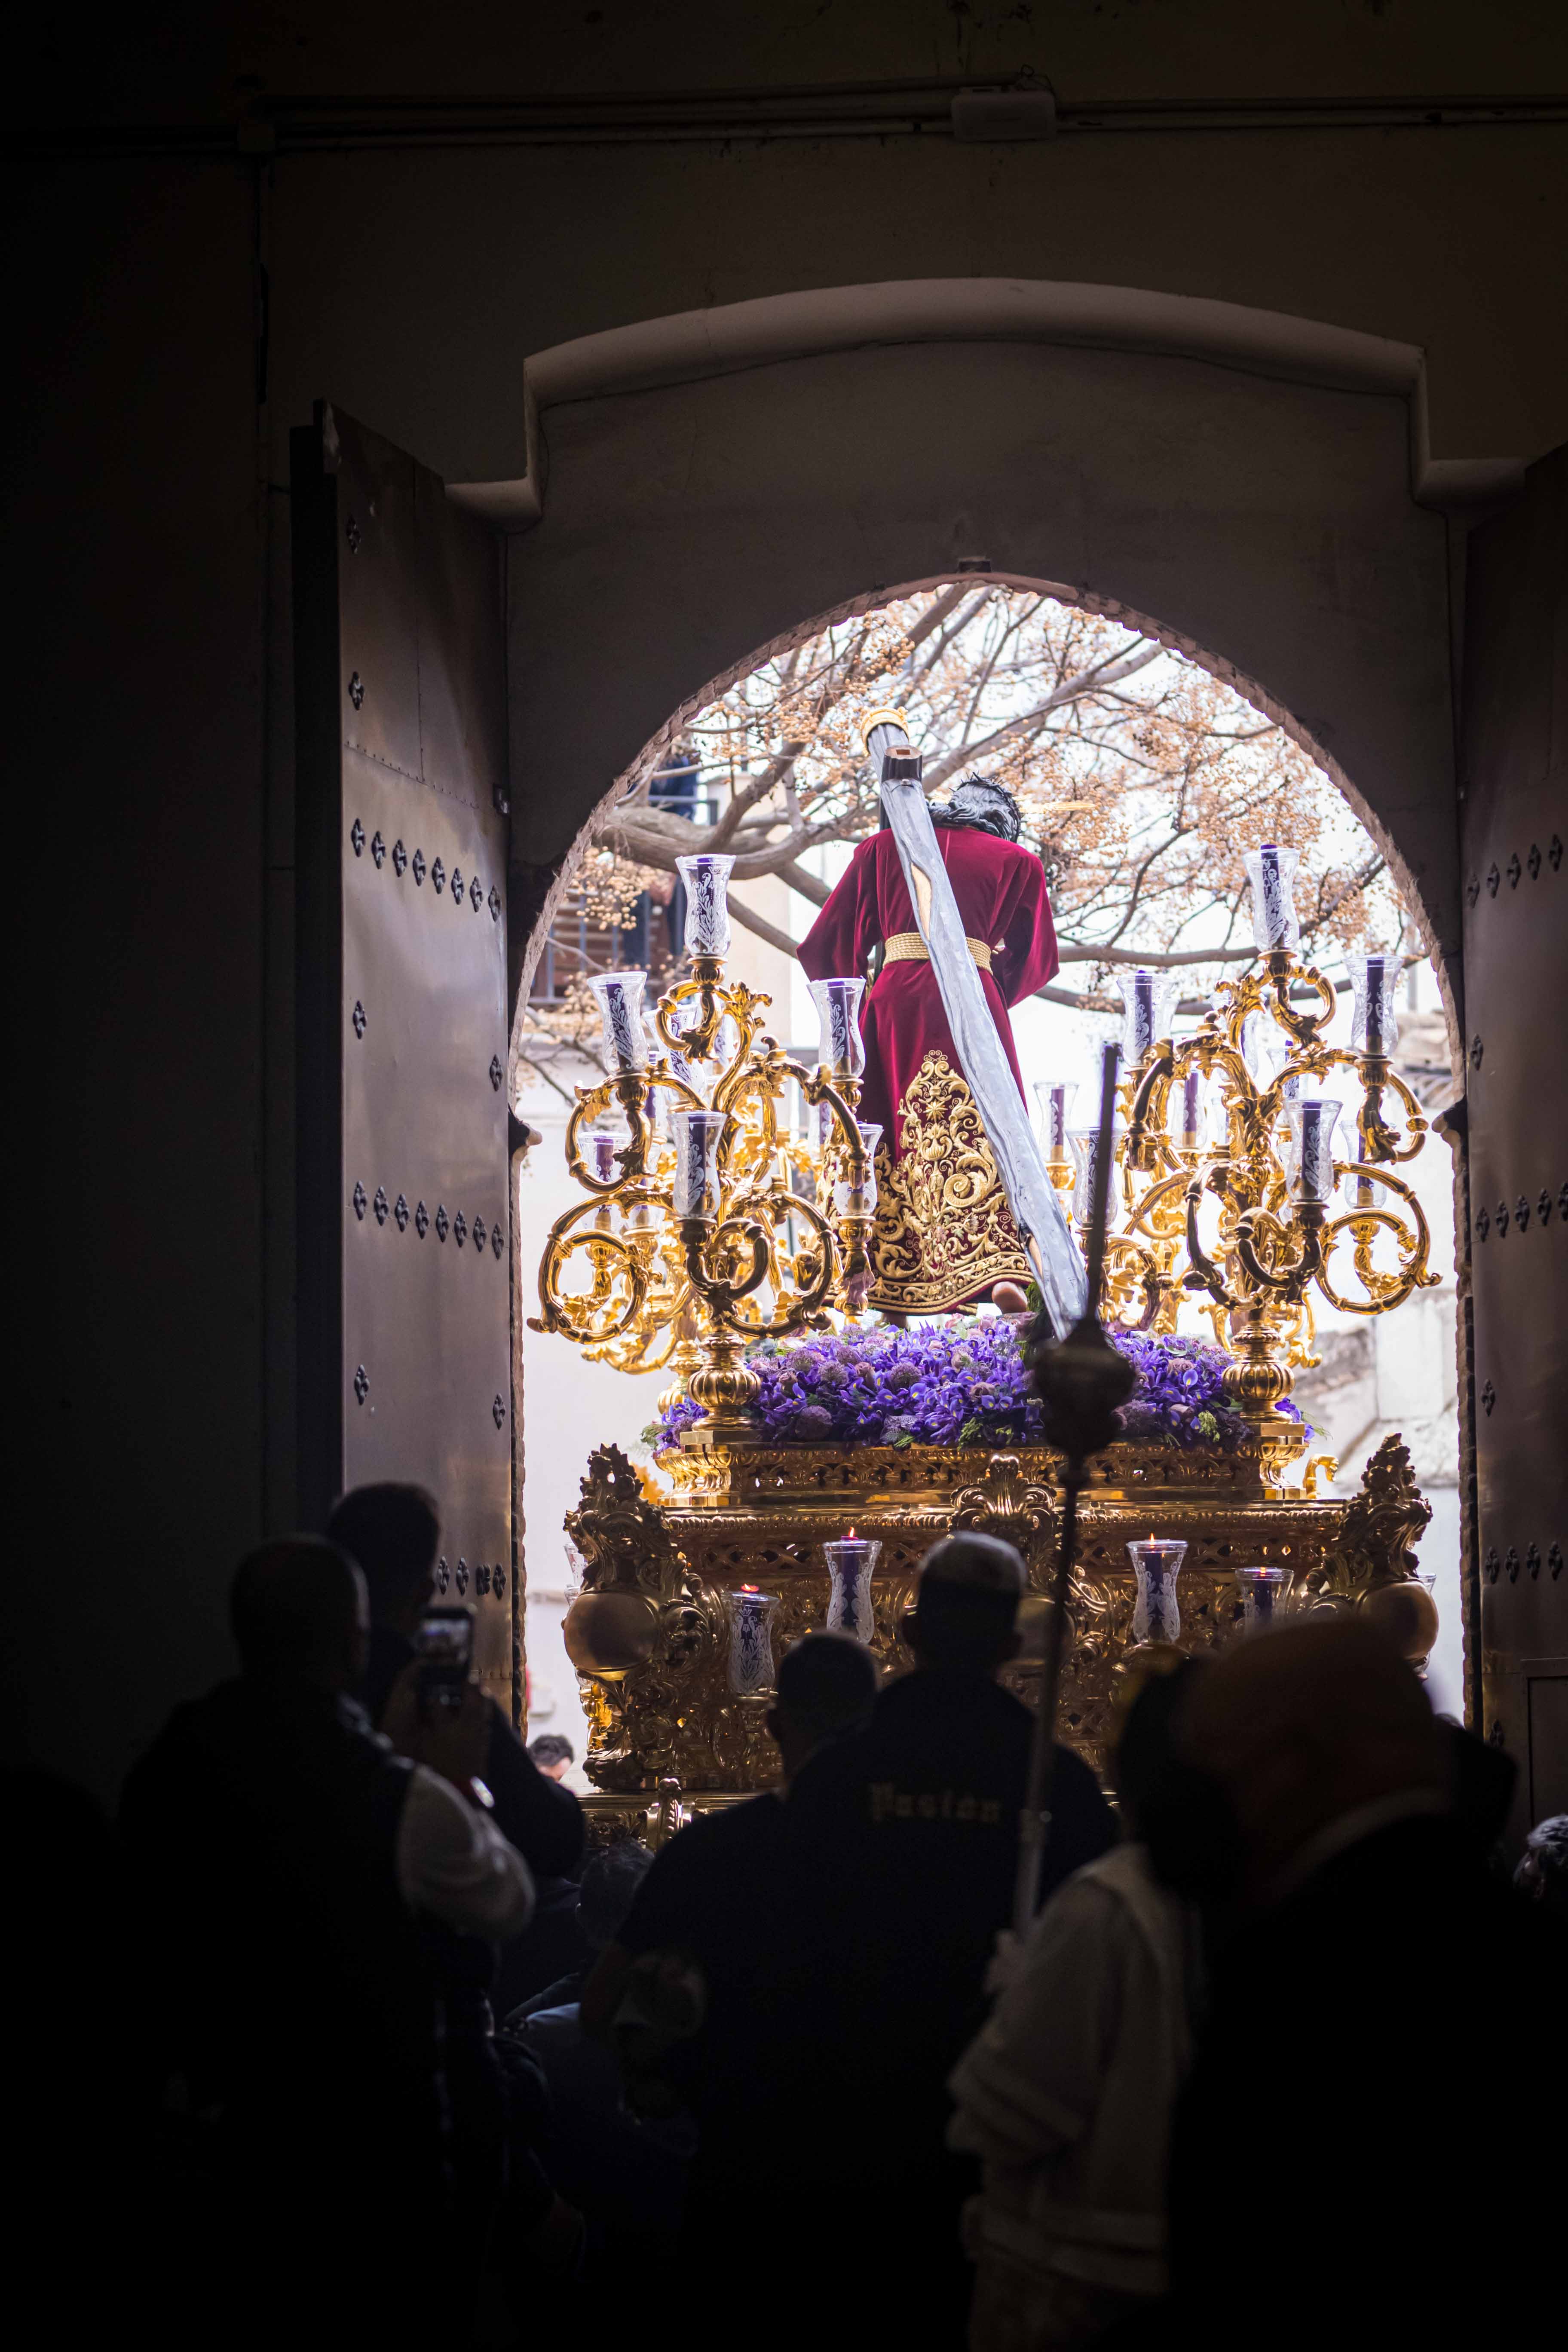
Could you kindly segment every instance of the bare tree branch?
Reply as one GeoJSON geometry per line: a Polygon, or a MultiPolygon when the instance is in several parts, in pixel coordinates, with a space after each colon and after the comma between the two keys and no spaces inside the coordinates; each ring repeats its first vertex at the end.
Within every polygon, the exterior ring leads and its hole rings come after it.
{"type": "Polygon", "coordinates": [[[965,745],[940,761],[924,780],[928,792],[942,783],[961,766],[973,765],[1011,738],[1053,710],[1146,667],[1166,651],[1159,643],[1141,643],[1138,646],[1110,661],[1099,664],[1063,684],[1033,710],[1007,721],[978,743],[965,745]]]}
{"type": "Polygon", "coordinates": [[[1181,950],[1128,950],[1114,946],[1058,940],[1058,959],[1061,963],[1091,962],[1108,965],[1168,969],[1253,960],[1254,949],[1231,949],[1221,947],[1181,950]]]}
{"type": "Polygon", "coordinates": [[[722,851],[738,830],[744,816],[757,803],[770,797],[791,772],[805,746],[803,740],[786,743],[763,773],[734,791],[729,806],[710,832],[708,844],[712,851],[722,851]]]}
{"type": "Polygon", "coordinates": [[[829,885],[793,861],[777,869],[781,876],[795,890],[819,908],[826,906],[831,894],[829,885]]]}
{"type": "MultiPolygon", "coordinates": [[[[599,827],[600,858],[584,863],[576,904],[595,936],[624,924],[641,887],[688,853],[721,850],[732,856],[735,885],[774,873],[816,908],[831,892],[804,861],[825,842],[858,843],[877,823],[877,793],[861,754],[858,719],[876,700],[898,701],[916,740],[929,746],[928,789],[979,763],[1016,793],[1049,871],[1064,971],[1088,964],[1100,975],[1139,964],[1212,977],[1249,959],[1240,853],[1249,842],[1273,838],[1300,853],[1302,934],[1321,963],[1367,927],[1403,943],[1408,924],[1380,859],[1326,779],[1280,729],[1195,665],[1115,623],[1034,591],[964,580],[831,626],[757,667],[689,721],[708,823],[651,798],[652,761],[599,827]]],[[[757,915],[739,892],[736,921],[782,952],[795,951],[786,926],[757,915]]],[[[1077,1010],[1115,1013],[1108,996],[1057,984],[1045,997],[1077,1010]]]]}
{"type": "Polygon", "coordinates": [[[792,958],[798,957],[798,943],[790,935],[748,907],[731,892],[727,898],[728,909],[732,918],[747,929],[792,958]]]}
{"type": "Polygon", "coordinates": [[[972,584],[966,581],[961,581],[941,594],[906,634],[908,650],[910,654],[933,632],[940,629],[948,617],[972,593],[972,584]]]}

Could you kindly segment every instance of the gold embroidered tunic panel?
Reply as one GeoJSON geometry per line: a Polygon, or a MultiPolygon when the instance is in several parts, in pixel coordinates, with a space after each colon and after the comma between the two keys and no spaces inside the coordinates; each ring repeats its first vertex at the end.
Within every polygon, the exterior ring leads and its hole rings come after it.
{"type": "Polygon", "coordinates": [[[871,1246],[874,1281],[868,1305],[884,1312],[934,1313],[983,1295],[1003,1278],[1027,1284],[1033,1274],[1013,1219],[977,1107],[963,1079],[942,1052],[928,1050],[900,1104],[901,1150],[896,1161],[884,1144],[878,1151],[878,1206],[871,1246]]]}

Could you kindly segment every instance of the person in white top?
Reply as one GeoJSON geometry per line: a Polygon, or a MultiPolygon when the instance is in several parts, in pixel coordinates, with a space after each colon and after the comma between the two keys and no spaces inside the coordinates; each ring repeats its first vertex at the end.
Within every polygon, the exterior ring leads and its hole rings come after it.
{"type": "Polygon", "coordinates": [[[477,1684],[467,1686],[457,1707],[420,1707],[416,1664],[395,1685],[384,1720],[384,1731],[395,1751],[415,1760],[395,1836],[395,1866],[399,1891],[409,1909],[433,1916],[458,1932],[499,1943],[521,1933],[532,1915],[535,1887],[527,1864],[495,1825],[484,1800],[481,1774],[490,1738],[489,1705],[477,1684]]]}
{"type": "Polygon", "coordinates": [[[983,2191],[965,2210],[966,2242],[977,2267],[969,2336],[972,2352],[1036,2352],[1089,2344],[1121,2315],[1164,2293],[1166,2171],[1174,2101],[1190,2065],[1198,1935],[1195,1913],[1156,1883],[1139,1836],[1139,1805],[1168,1762],[1171,1722],[1179,1693],[1199,1667],[1190,1663],[1145,1685],[1130,1711],[1115,1757],[1118,1791],[1132,1838],[1071,1876],[1040,1912],[994,2013],[949,2078],[955,2106],[948,2145],[983,2159],[983,2191]]]}

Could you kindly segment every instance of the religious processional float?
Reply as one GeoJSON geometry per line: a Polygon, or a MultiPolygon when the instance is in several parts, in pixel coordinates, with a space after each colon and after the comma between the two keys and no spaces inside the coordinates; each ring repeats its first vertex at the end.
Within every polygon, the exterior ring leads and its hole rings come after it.
{"type": "Polygon", "coordinates": [[[1174,982],[1142,967],[1126,977],[1117,1123],[1074,1130],[1069,1085],[1041,1086],[1038,1141],[999,1050],[900,719],[869,718],[865,736],[963,1071],[937,1073],[955,1107],[949,1166],[922,1141],[931,1223],[1013,1233],[1058,1334],[1089,1306],[1083,1257],[1097,1181],[1109,1201],[1097,1309],[1131,1378],[1109,1445],[1070,1461],[1031,1377],[1029,1316],[881,1320],[922,1226],[879,1129],[857,1121],[865,1066],[858,974],[812,982],[821,1034],[814,1064],[793,1058],[762,1027],[769,999],[726,977],[728,856],[683,857],[689,971],[647,1011],[641,971],[595,977],[608,1077],[578,1090],[564,1151],[584,1197],[552,1226],[540,1265],[541,1328],[629,1373],[669,1369],[646,1468],[613,1444],[595,1450],[566,1528],[584,1568],[563,1632],[590,1715],[589,1809],[602,1836],[631,1829],[657,1843],[683,1820],[772,1783],[777,1761],[764,1725],[778,1656],[813,1627],[843,1629],[895,1672],[910,1664],[899,1631],[923,1554],[946,1533],[979,1528],[1013,1541],[1027,1563],[1033,1637],[1005,1679],[1035,1703],[1059,1566],[1068,1570],[1056,1706],[1058,1734],[1103,1769],[1120,1693],[1175,1652],[1202,1652],[1286,1611],[1356,1610],[1383,1619],[1420,1668],[1437,1625],[1412,1548],[1431,1514],[1396,1436],[1379,1446],[1352,1498],[1319,1495],[1319,1474],[1336,1475],[1289,1399],[1294,1370],[1314,1364],[1312,1293],[1353,1315],[1382,1315],[1432,1281],[1426,1220],[1400,1168],[1422,1150],[1427,1122],[1392,1065],[1397,957],[1356,958],[1351,1046],[1327,1044],[1335,985],[1300,957],[1291,849],[1264,845],[1247,856],[1257,960],[1220,987],[1192,1031],[1173,1035],[1174,982]],[[1212,1339],[1177,1328],[1186,1302],[1196,1302],[1212,1339]]]}

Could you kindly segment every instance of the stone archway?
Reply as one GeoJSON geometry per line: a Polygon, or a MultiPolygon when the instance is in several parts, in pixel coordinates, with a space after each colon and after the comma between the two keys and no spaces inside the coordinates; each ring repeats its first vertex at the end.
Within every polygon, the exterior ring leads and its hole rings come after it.
{"type": "Polygon", "coordinates": [[[1119,615],[1196,658],[1285,725],[1341,786],[1426,922],[1452,1019],[1458,1002],[1458,876],[1454,819],[1449,530],[1435,503],[1484,488],[1496,467],[1433,468],[1426,460],[1424,365],[1415,349],[1314,321],[1131,289],[977,279],[824,289],[639,323],[540,354],[524,372],[531,470],[520,483],[460,486],[453,494],[510,526],[513,925],[523,974],[542,911],[594,811],[692,698],[820,617],[866,607],[983,561],[999,580],[1058,583],[1070,600],[1119,615]]]}
{"type": "Polygon", "coordinates": [[[1126,289],[969,281],[824,289],[640,323],[542,354],[526,371],[529,476],[519,483],[461,486],[454,494],[508,527],[514,982],[520,1011],[552,905],[603,804],[713,690],[810,629],[977,568],[1123,620],[1196,660],[1284,727],[1335,782],[1385,856],[1437,964],[1455,1070],[1463,1004],[1453,716],[1451,526],[1439,506],[1496,486],[1487,465],[1438,472],[1425,463],[1425,373],[1418,351],[1311,321],[1126,289]]]}
{"type": "MultiPolygon", "coordinates": [[[[1385,859],[1403,899],[1416,913],[1423,939],[1430,945],[1447,1023],[1450,1063],[1457,1087],[1462,1085],[1463,1045],[1460,1032],[1461,975],[1454,945],[1445,949],[1417,877],[1377,810],[1331,750],[1293,713],[1257,681],[1243,675],[1234,664],[1152,616],[1133,611],[1118,600],[1059,582],[986,570],[994,584],[1047,595],[1109,618],[1178,653],[1222,682],[1282,730],[1328,775],[1385,859]]],[[[955,569],[891,587],[865,592],[796,624],[720,672],[685,697],[611,784],[577,834],[540,898],[521,961],[521,977],[513,1013],[513,1048],[527,1011],[529,980],[552,919],[598,823],[633,781],[674,748],[698,711],[751,672],[834,625],[879,610],[907,597],[976,576],[955,569]]]]}

